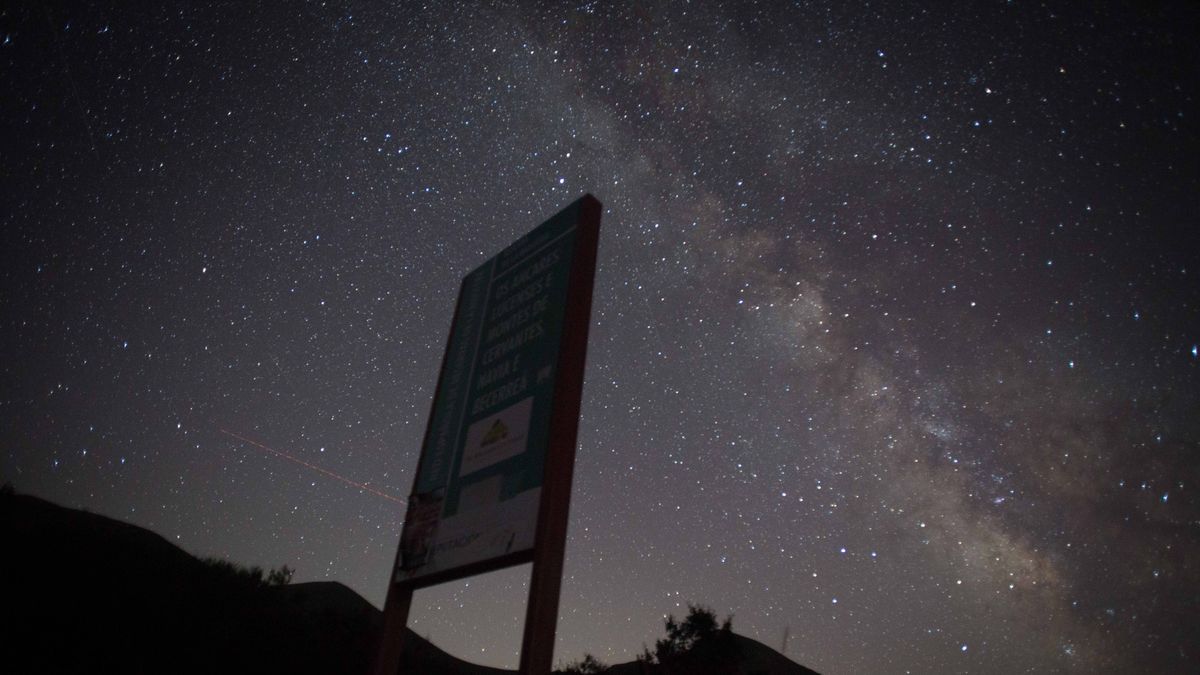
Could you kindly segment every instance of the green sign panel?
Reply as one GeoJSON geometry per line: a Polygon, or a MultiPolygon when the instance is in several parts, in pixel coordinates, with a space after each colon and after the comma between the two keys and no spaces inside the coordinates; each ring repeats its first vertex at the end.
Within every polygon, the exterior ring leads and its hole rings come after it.
{"type": "Polygon", "coordinates": [[[572,265],[579,243],[580,215],[587,196],[571,205],[470,273],[464,280],[402,535],[397,581],[414,579],[533,549],[553,415],[563,332],[568,309],[572,265]]]}

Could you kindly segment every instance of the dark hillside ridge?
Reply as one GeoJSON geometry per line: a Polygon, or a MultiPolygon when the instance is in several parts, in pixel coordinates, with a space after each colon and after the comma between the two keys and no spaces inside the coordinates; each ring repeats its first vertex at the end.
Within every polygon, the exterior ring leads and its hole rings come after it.
{"type": "Polygon", "coordinates": [[[748,637],[732,634],[732,644],[725,649],[716,651],[699,647],[692,653],[683,655],[674,663],[662,665],[647,665],[635,661],[614,665],[603,671],[603,675],[819,675],[817,672],[798,664],[771,648],[748,637]]]}
{"type": "MultiPolygon", "coordinates": [[[[201,561],[149,530],[88,512],[65,508],[35,497],[4,492],[0,502],[0,673],[269,673],[357,675],[368,672],[382,625],[382,613],[350,588],[333,581],[270,586],[234,568],[201,561]]],[[[737,664],[691,663],[666,670],[634,662],[616,665],[604,671],[613,675],[676,673],[681,666],[691,675],[807,675],[811,672],[756,641],[736,635],[737,664]]],[[[404,671],[424,675],[508,675],[511,671],[475,665],[454,657],[408,630],[404,671]]]]}
{"type": "MultiPolygon", "coordinates": [[[[202,562],[151,531],[102,516],[65,508],[28,495],[0,495],[0,585],[5,627],[0,636],[0,671],[16,673],[362,673],[367,671],[381,623],[380,612],[352,590],[336,582],[269,587],[231,571],[202,562]]],[[[438,651],[431,646],[413,651],[438,651]]]]}
{"type": "MultiPolygon", "coordinates": [[[[27,495],[0,496],[0,580],[9,627],[4,631],[2,649],[6,672],[51,673],[115,672],[298,672],[303,673],[364,672],[364,655],[373,642],[379,613],[362,600],[362,606],[340,598],[331,611],[306,607],[295,598],[303,594],[302,585],[283,593],[235,572],[202,562],[150,531],[102,516],[60,507],[27,495]]],[[[342,586],[343,595],[358,596],[342,586]]]]}

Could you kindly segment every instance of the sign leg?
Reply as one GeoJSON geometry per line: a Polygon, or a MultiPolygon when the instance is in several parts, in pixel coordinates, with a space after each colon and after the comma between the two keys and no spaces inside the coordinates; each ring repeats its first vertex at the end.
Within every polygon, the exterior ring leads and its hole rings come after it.
{"type": "Polygon", "coordinates": [[[549,675],[551,671],[555,638],[562,569],[562,552],[560,548],[557,556],[545,556],[535,560],[531,576],[519,671],[520,675],[549,675]]]}
{"type": "Polygon", "coordinates": [[[403,647],[403,640],[412,599],[413,591],[411,587],[392,585],[385,606],[383,625],[380,641],[380,645],[372,671],[373,675],[397,675],[400,671],[400,659],[403,647]]]}

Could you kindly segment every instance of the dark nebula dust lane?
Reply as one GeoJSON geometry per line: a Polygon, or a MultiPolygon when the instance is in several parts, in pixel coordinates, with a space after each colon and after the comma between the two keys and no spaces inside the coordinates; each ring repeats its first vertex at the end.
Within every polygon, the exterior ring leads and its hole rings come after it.
{"type": "MultiPolygon", "coordinates": [[[[734,616],[734,629],[772,646],[819,672],[1188,672],[1198,669],[1200,340],[1197,6],[1193,2],[1033,3],[1019,1],[969,4],[657,3],[647,6],[514,2],[458,7],[404,3],[187,4],[67,3],[0,9],[0,477],[20,491],[145,525],[191,552],[269,568],[287,563],[299,581],[338,579],[381,606],[461,276],[587,191],[605,203],[555,658],[631,659],[693,601],[734,616]]],[[[499,667],[516,665],[529,570],[521,568],[417,593],[411,626],[457,656],[499,667]]]]}

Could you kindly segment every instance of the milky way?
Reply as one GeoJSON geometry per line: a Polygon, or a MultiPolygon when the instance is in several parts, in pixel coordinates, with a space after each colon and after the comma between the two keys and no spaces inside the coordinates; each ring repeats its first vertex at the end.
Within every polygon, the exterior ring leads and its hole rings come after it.
{"type": "MultiPolygon", "coordinates": [[[[778,648],[789,629],[788,656],[822,672],[1194,671],[1199,595],[1200,338],[1197,6],[1188,3],[940,4],[661,4],[645,9],[522,3],[467,9],[327,2],[254,9],[250,3],[29,8],[0,10],[3,266],[0,270],[0,475],[21,491],[148,526],[192,553],[297,570],[296,581],[338,579],[382,605],[408,494],[460,278],[583,192],[605,203],[556,656],[628,660],[661,633],[662,616],[697,601],[733,618],[734,629],[778,648]]],[[[464,659],[515,666],[529,569],[523,567],[417,593],[410,626],[464,659]]]]}

